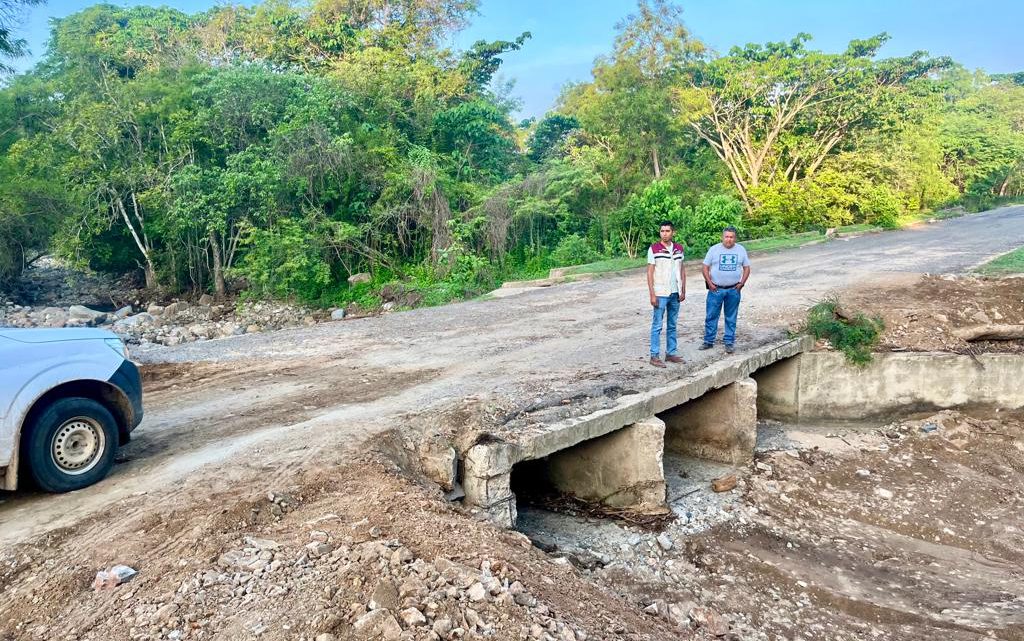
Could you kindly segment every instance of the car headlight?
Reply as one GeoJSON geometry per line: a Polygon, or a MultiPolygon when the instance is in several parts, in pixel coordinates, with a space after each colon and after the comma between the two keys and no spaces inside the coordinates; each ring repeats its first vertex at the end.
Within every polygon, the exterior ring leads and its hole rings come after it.
{"type": "Polygon", "coordinates": [[[110,338],[103,341],[112,349],[119,354],[122,358],[127,359],[129,358],[128,350],[125,344],[121,339],[115,338],[110,338]]]}

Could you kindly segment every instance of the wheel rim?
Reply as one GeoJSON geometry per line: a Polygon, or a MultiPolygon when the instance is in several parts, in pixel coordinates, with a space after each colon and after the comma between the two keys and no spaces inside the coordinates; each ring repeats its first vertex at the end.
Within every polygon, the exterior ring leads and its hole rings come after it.
{"type": "Polygon", "coordinates": [[[65,421],[56,432],[52,441],[51,452],[52,461],[61,472],[71,475],[81,475],[94,468],[98,463],[105,449],[105,433],[101,425],[93,419],[86,417],[77,417],[65,421]]]}

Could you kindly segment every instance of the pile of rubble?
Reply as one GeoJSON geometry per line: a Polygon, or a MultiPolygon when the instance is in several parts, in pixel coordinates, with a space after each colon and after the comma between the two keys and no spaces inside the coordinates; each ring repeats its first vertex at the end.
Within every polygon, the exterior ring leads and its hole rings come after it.
{"type": "Polygon", "coordinates": [[[81,305],[38,307],[16,305],[12,303],[0,301],[0,326],[19,327],[100,327],[114,331],[131,344],[146,344],[177,345],[183,343],[286,328],[312,325],[329,318],[344,318],[343,314],[314,310],[277,302],[258,302],[235,307],[215,303],[212,297],[205,295],[195,304],[179,301],[166,305],[150,304],[143,308],[130,305],[108,312],[81,305]]]}

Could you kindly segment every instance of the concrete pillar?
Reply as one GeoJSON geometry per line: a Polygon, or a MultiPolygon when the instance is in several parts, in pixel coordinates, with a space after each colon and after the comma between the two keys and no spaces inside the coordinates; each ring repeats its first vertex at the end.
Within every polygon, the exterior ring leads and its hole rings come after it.
{"type": "Polygon", "coordinates": [[[492,521],[504,527],[514,527],[517,516],[514,496],[510,489],[513,458],[512,447],[506,443],[489,443],[476,445],[469,449],[464,459],[463,488],[466,495],[465,499],[466,503],[479,507],[489,514],[492,521]]]}
{"type": "Polygon", "coordinates": [[[716,390],[711,391],[703,396],[660,414],[666,425],[665,447],[669,450],[690,456],[736,465],[749,461],[753,458],[757,432],[757,384],[752,378],[746,378],[716,390]]]}
{"type": "Polygon", "coordinates": [[[614,507],[622,507],[649,513],[662,513],[666,511],[666,488],[663,465],[665,423],[655,416],[551,455],[548,460],[549,482],[558,490],[588,501],[598,502],[614,507]]]}
{"type": "Polygon", "coordinates": [[[782,360],[757,371],[752,374],[757,383],[757,414],[762,418],[784,421],[791,421],[799,418],[799,402],[800,364],[804,354],[798,355],[782,360]]]}

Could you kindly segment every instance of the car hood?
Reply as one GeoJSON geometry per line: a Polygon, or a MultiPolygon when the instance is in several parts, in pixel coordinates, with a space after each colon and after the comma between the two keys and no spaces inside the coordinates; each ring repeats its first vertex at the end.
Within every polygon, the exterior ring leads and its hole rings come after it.
{"type": "Polygon", "coordinates": [[[109,331],[91,328],[43,328],[21,329],[6,329],[0,329],[0,336],[5,338],[24,343],[44,343],[86,340],[93,340],[117,338],[116,334],[109,331]]]}

